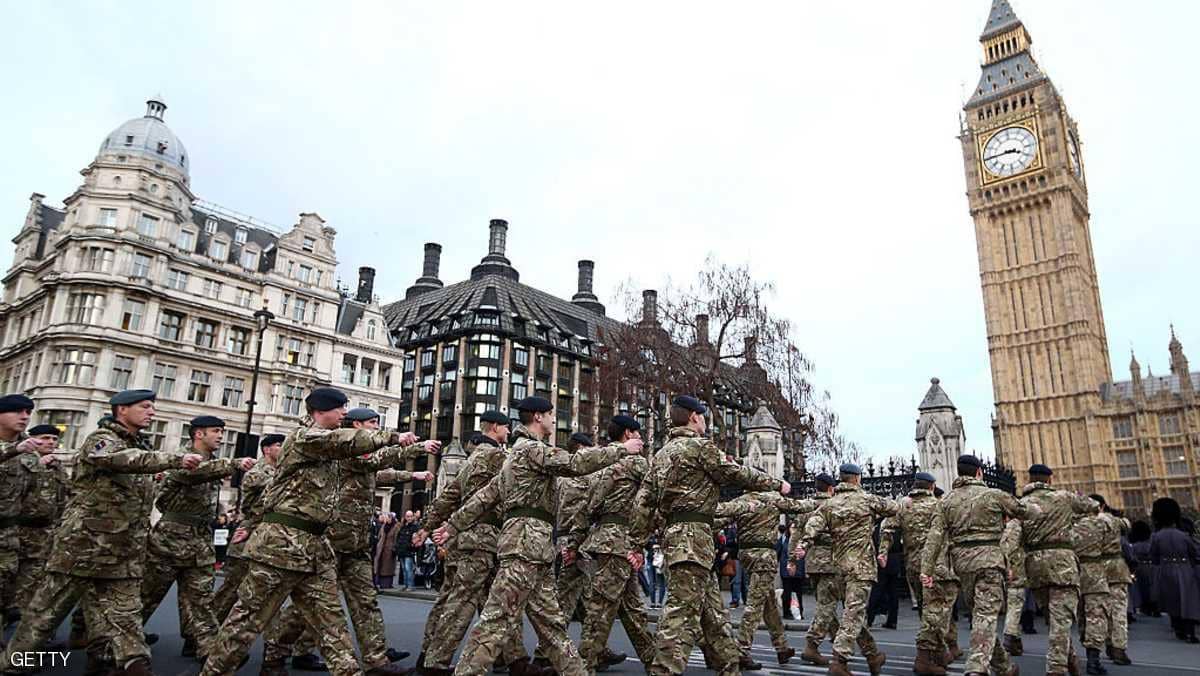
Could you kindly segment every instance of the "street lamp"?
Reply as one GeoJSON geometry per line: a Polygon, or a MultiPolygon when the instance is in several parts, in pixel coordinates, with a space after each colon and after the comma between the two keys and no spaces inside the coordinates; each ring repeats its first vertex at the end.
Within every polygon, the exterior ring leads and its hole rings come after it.
{"type": "MultiPolygon", "coordinates": [[[[242,457],[257,457],[254,449],[250,448],[252,436],[252,429],[258,383],[261,367],[261,362],[265,331],[275,316],[267,307],[267,299],[263,298],[263,308],[253,314],[257,330],[257,344],[250,391],[250,397],[247,403],[246,431],[243,437],[242,457]]],[[[238,469],[239,477],[237,489],[239,508],[241,495],[241,471],[238,469]]]]}

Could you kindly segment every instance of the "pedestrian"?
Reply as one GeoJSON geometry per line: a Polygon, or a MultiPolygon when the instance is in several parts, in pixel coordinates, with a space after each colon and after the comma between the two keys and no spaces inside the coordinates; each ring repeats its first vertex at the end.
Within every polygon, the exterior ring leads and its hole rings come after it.
{"type": "Polygon", "coordinates": [[[652,548],[652,554],[649,560],[652,573],[651,577],[652,581],[651,601],[653,608],[662,608],[667,594],[668,586],[666,575],[665,555],[660,545],[655,543],[652,548]]]}
{"type": "Polygon", "coordinates": [[[897,626],[899,603],[899,589],[903,575],[905,557],[902,543],[897,539],[892,540],[884,546],[879,545],[881,526],[877,525],[873,535],[878,553],[886,556],[880,559],[878,578],[872,590],[868,605],[867,626],[872,628],[874,619],[877,614],[883,614],[887,617],[881,628],[895,630],[897,626]]]}
{"type": "Polygon", "coordinates": [[[225,561],[227,554],[230,531],[229,517],[225,514],[220,514],[211,526],[215,562],[215,569],[220,570],[225,561]]]}
{"type": "Polygon", "coordinates": [[[1154,569],[1150,555],[1150,546],[1153,532],[1149,523],[1143,520],[1138,520],[1132,524],[1129,539],[1132,555],[1136,565],[1134,569],[1135,580],[1131,592],[1131,608],[1144,615],[1156,617],[1160,614],[1154,606],[1152,585],[1154,569]]]}
{"type": "Polygon", "coordinates": [[[374,576],[374,585],[380,589],[389,589],[393,587],[395,578],[398,558],[397,552],[406,535],[409,539],[415,530],[411,522],[408,528],[401,527],[396,521],[395,513],[387,512],[383,516],[378,535],[378,540],[373,550],[369,550],[372,558],[372,568],[374,576]]]}
{"type": "Polygon", "coordinates": [[[1149,557],[1153,566],[1152,595],[1156,609],[1169,615],[1176,638],[1187,643],[1200,643],[1196,633],[1196,624],[1200,617],[1200,588],[1197,583],[1196,566],[1200,565],[1200,551],[1194,538],[1181,529],[1182,517],[1179,503],[1168,497],[1156,499],[1152,507],[1151,518],[1156,529],[1150,541],[1149,557]]]}
{"type": "Polygon", "coordinates": [[[724,538],[724,545],[721,552],[722,560],[721,575],[727,579],[730,591],[730,601],[729,608],[738,608],[742,602],[744,587],[742,583],[742,569],[739,559],[740,551],[736,524],[731,524],[722,530],[724,538]]]}
{"type": "Polygon", "coordinates": [[[419,574],[425,589],[430,590],[433,586],[433,580],[438,571],[439,562],[437,554],[437,545],[433,542],[432,538],[427,537],[421,549],[419,560],[419,574]]]}
{"type": "Polygon", "coordinates": [[[781,617],[787,620],[804,619],[803,595],[805,586],[805,563],[801,561],[796,565],[789,565],[790,553],[790,528],[782,523],[778,528],[778,536],[776,542],[776,550],[782,589],[781,596],[781,617]],[[793,613],[793,607],[797,607],[797,612],[793,613]]]}
{"type": "Polygon", "coordinates": [[[394,556],[399,563],[404,591],[409,591],[415,587],[416,558],[419,549],[424,543],[414,543],[413,536],[419,529],[419,525],[412,511],[405,511],[399,526],[395,525],[395,515],[391,513],[384,513],[379,537],[383,540],[390,529],[397,528],[399,532],[394,536],[394,556]]]}

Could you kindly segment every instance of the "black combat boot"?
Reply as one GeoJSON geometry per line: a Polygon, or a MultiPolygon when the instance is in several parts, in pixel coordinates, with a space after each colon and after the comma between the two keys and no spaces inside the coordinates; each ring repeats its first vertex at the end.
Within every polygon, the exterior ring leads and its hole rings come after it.
{"type": "Polygon", "coordinates": [[[294,656],[291,661],[291,665],[293,669],[304,671],[324,672],[328,672],[328,666],[319,654],[313,653],[306,653],[306,654],[294,656]]]}
{"type": "Polygon", "coordinates": [[[385,650],[385,655],[390,662],[398,662],[410,656],[410,652],[400,651],[390,647],[385,650]]]}
{"type": "Polygon", "coordinates": [[[1004,634],[1003,647],[1008,654],[1012,656],[1019,656],[1023,655],[1023,642],[1021,637],[1007,634],[1004,634]]]}
{"type": "Polygon", "coordinates": [[[1112,647],[1109,653],[1109,657],[1114,664],[1125,666],[1133,664],[1130,658],[1129,658],[1125,649],[1112,647]]]}
{"type": "Polygon", "coordinates": [[[125,676],[154,676],[149,659],[144,657],[140,657],[133,660],[122,669],[118,669],[113,673],[125,676]]]}
{"type": "Polygon", "coordinates": [[[1090,676],[1102,676],[1107,673],[1107,669],[1101,664],[1099,649],[1091,648],[1087,649],[1086,673],[1090,676]]]}
{"type": "Polygon", "coordinates": [[[758,671],[763,668],[762,664],[755,661],[747,654],[743,654],[739,658],[738,666],[741,671],[758,671]]]}
{"type": "Polygon", "coordinates": [[[285,665],[285,660],[281,659],[275,660],[264,660],[260,668],[259,676],[287,676],[288,672],[285,665]]]}
{"type": "Polygon", "coordinates": [[[191,658],[195,658],[197,653],[197,648],[196,641],[190,636],[185,636],[183,645],[181,651],[181,656],[191,658]]]}

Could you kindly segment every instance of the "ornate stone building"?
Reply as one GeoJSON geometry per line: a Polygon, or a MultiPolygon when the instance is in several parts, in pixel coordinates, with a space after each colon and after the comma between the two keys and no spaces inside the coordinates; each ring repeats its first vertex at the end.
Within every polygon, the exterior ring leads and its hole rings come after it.
{"type": "MultiPolygon", "coordinates": [[[[1119,405],[1112,376],[1090,231],[1087,180],[1079,131],[1057,89],[1032,56],[1030,35],[1006,0],[994,0],[981,40],[984,57],[980,82],[965,106],[961,136],[969,205],[975,226],[995,402],[993,428],[997,460],[1016,469],[1020,478],[1034,461],[1055,467],[1057,482],[1073,490],[1106,492],[1114,502],[1149,498],[1152,490],[1167,491],[1161,460],[1142,451],[1126,458],[1138,461],[1137,476],[1121,479],[1116,451],[1129,443],[1147,450],[1154,444],[1142,438],[1114,446],[1112,414],[1119,405]]],[[[1195,472],[1195,457],[1186,457],[1192,476],[1195,472]]],[[[1194,377],[1184,372],[1181,383],[1194,377]]]]}
{"type": "Polygon", "coordinates": [[[957,458],[966,452],[966,437],[962,417],[958,414],[955,406],[941,387],[939,378],[932,378],[930,387],[918,408],[919,415],[916,424],[917,457],[919,466],[936,477],[938,486],[946,490],[950,489],[957,474],[957,458]]]}

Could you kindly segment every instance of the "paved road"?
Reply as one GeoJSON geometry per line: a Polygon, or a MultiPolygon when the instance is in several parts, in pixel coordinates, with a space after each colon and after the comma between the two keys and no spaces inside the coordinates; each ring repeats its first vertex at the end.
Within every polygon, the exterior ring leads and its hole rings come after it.
{"type": "MultiPolygon", "coordinates": [[[[1183,644],[1173,638],[1165,619],[1146,618],[1131,626],[1130,654],[1136,664],[1127,668],[1107,664],[1111,676],[1200,675],[1200,646],[1183,644]]],[[[181,646],[174,590],[151,619],[149,629],[163,636],[154,649],[153,669],[161,676],[172,676],[197,673],[197,663],[177,656],[181,646]]],[[[418,650],[425,618],[431,604],[427,599],[406,597],[384,596],[381,601],[392,645],[415,654],[418,650]]],[[[917,626],[916,615],[906,608],[902,611],[898,630],[875,629],[875,637],[890,658],[883,672],[894,676],[910,674],[915,651],[913,640],[917,626]]],[[[755,658],[764,664],[763,673],[771,676],[825,674],[826,669],[805,665],[794,659],[791,664],[779,667],[765,630],[756,635],[755,658]]],[[[1025,638],[1026,655],[1016,659],[1024,674],[1041,674],[1044,670],[1045,630],[1039,626],[1039,634],[1025,638]]],[[[52,668],[45,673],[82,674],[85,659],[82,650],[69,654],[66,667],[52,668]]],[[[609,674],[633,676],[644,673],[640,664],[632,656],[629,661],[610,670],[609,674]]],[[[616,628],[610,642],[613,649],[633,655],[633,651],[622,630],[616,628]]],[[[256,674],[261,661],[261,641],[254,646],[251,662],[238,673],[245,675],[256,674]]],[[[695,652],[687,674],[706,674],[701,656],[695,652]]],[[[799,650],[803,646],[803,634],[789,631],[790,643],[799,650]]],[[[537,639],[526,622],[525,643],[532,651],[537,639]]],[[[865,663],[857,658],[851,665],[856,673],[866,673],[865,663]]],[[[966,620],[960,622],[960,641],[966,646],[966,620]]],[[[962,674],[962,661],[951,669],[952,674],[962,674]]],[[[579,626],[571,626],[572,636],[578,640],[579,626]]],[[[66,627],[60,628],[60,637],[65,639],[66,627]]],[[[812,599],[808,596],[805,607],[811,608],[812,599]]],[[[828,654],[829,647],[827,642],[822,649],[828,654]]],[[[741,611],[734,610],[735,621],[741,611]]]]}

